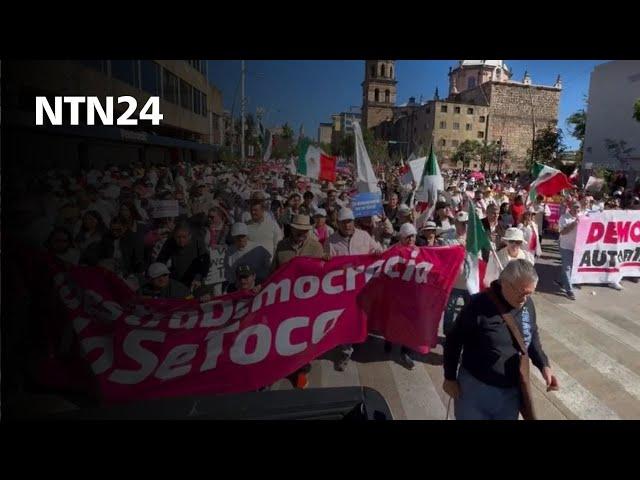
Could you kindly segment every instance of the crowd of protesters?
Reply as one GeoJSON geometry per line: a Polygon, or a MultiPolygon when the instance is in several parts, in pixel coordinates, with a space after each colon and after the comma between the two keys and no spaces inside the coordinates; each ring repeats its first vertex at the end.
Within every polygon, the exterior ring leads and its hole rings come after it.
{"type": "MultiPolygon", "coordinates": [[[[381,214],[356,219],[350,200],[356,192],[353,174],[339,173],[334,182],[315,182],[295,174],[294,170],[276,162],[267,168],[259,162],[236,170],[219,165],[180,163],[168,165],[109,165],[104,168],[78,172],[53,170],[11,186],[25,195],[16,218],[12,218],[24,246],[46,249],[64,269],[79,265],[98,266],[114,272],[142,296],[154,298],[195,298],[206,301],[217,295],[242,290],[258,291],[265,278],[294,257],[304,256],[328,259],[335,256],[380,253],[397,245],[422,246],[465,245],[470,206],[481,221],[493,247],[481,253],[488,266],[484,278],[485,288],[498,280],[506,264],[521,259],[533,265],[540,256],[543,233],[550,232],[549,218],[551,213],[544,197],[529,199],[528,178],[517,174],[485,175],[460,170],[443,171],[445,189],[431,209],[414,200],[415,185],[402,184],[400,168],[391,168],[379,185],[385,205],[381,214]],[[213,251],[222,246],[224,254],[223,273],[210,282],[213,251]]],[[[563,195],[558,231],[562,265],[556,281],[570,299],[575,299],[570,279],[576,219],[593,212],[608,209],[640,209],[640,186],[628,186],[624,174],[618,174],[607,190],[592,195],[578,189],[563,195]]],[[[462,268],[444,314],[444,333],[450,332],[460,303],[470,302],[462,268]]],[[[353,351],[353,345],[341,345],[336,369],[344,371],[353,351]]],[[[309,365],[289,378],[297,388],[306,388],[309,365]]],[[[401,345],[401,361],[409,370],[415,366],[409,350],[401,345]]],[[[386,343],[385,350],[390,351],[393,345],[386,343]]]]}

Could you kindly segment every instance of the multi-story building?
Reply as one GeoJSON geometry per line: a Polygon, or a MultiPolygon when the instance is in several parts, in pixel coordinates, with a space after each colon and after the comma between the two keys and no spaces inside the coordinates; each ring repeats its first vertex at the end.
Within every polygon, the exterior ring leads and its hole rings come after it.
{"type": "Polygon", "coordinates": [[[320,123],[318,130],[318,143],[331,144],[332,136],[332,131],[333,123],[329,122],[330,123],[320,123]]]}
{"type": "MultiPolygon", "coordinates": [[[[402,152],[416,151],[421,146],[428,148],[433,144],[441,162],[453,166],[451,158],[460,144],[466,140],[476,140],[482,143],[501,142],[505,153],[503,165],[506,169],[524,169],[533,140],[537,131],[557,123],[559,98],[561,88],[560,77],[553,86],[533,85],[530,76],[526,71],[522,82],[513,81],[511,71],[503,60],[461,60],[457,66],[449,71],[449,95],[445,100],[440,99],[437,90],[432,100],[425,102],[415,102],[414,98],[404,105],[386,105],[382,108],[375,100],[375,87],[380,83],[371,78],[373,61],[366,61],[365,81],[363,85],[363,111],[371,112],[368,119],[369,129],[373,124],[376,137],[392,141],[399,145],[402,152]],[[370,99],[370,89],[374,87],[374,101],[370,99]]],[[[383,63],[386,72],[393,71],[393,61],[378,61],[383,63]]],[[[471,168],[479,168],[478,159],[470,159],[471,168]]],[[[388,98],[395,98],[395,82],[388,98]]]]}
{"type": "Polygon", "coordinates": [[[338,146],[344,137],[354,134],[353,126],[353,122],[357,120],[361,122],[362,116],[360,112],[341,112],[332,115],[332,120],[331,143],[334,148],[338,146]]]}
{"type": "MultiPolygon", "coordinates": [[[[153,162],[215,158],[217,148],[223,141],[224,124],[221,91],[209,83],[207,76],[207,62],[203,60],[82,60],[78,61],[24,61],[6,62],[6,81],[5,114],[14,135],[7,136],[15,153],[19,154],[22,161],[37,168],[102,166],[107,163],[124,164],[134,161],[153,162]],[[151,96],[160,96],[159,106],[163,117],[158,126],[141,119],[136,126],[122,126],[86,125],[86,111],[80,110],[79,125],[47,126],[34,126],[35,96],[53,97],[70,95],[106,97],[132,96],[138,103],[137,114],[151,96]]],[[[114,118],[118,118],[128,106],[114,101],[114,118]]]]}
{"type": "Polygon", "coordinates": [[[604,62],[594,68],[590,80],[585,137],[584,142],[583,163],[587,169],[601,167],[640,172],[640,122],[633,118],[634,104],[640,97],[640,61],[636,60],[604,62]],[[623,141],[627,143],[617,155],[608,150],[606,141],[617,142],[623,141]]]}

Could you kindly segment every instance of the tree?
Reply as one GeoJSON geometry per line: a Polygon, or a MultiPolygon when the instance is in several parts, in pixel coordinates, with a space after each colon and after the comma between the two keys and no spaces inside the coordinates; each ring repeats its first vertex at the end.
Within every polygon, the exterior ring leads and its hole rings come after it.
{"type": "Polygon", "coordinates": [[[292,128],[287,124],[289,123],[285,123],[282,128],[282,135],[281,133],[282,138],[293,138],[294,133],[292,128]]]}
{"type": "Polygon", "coordinates": [[[333,152],[333,148],[331,144],[329,143],[320,143],[319,146],[323,151],[329,155],[335,155],[333,152]]]}
{"type": "Polygon", "coordinates": [[[457,162],[462,161],[463,163],[463,168],[469,168],[471,161],[475,159],[479,155],[481,150],[483,146],[479,141],[475,140],[465,140],[458,146],[456,151],[452,157],[452,159],[457,165],[457,162]]]}
{"type": "Polygon", "coordinates": [[[566,121],[567,125],[570,129],[570,134],[575,138],[580,141],[580,149],[581,151],[584,140],[586,128],[586,113],[584,109],[580,109],[569,117],[568,117],[566,121]]]}
{"type": "Polygon", "coordinates": [[[637,120],[636,121],[640,122],[640,98],[637,100],[636,101],[634,107],[634,113],[633,117],[637,120]]]}
{"type": "MultiPolygon", "coordinates": [[[[560,156],[566,149],[563,143],[563,134],[561,129],[557,129],[553,124],[549,124],[546,128],[538,131],[533,145],[533,161],[547,165],[554,165],[556,166],[560,164],[560,156]]],[[[527,167],[531,168],[531,149],[528,149],[528,156],[527,167]]]]}
{"type": "Polygon", "coordinates": [[[500,146],[498,142],[493,141],[486,144],[482,144],[479,150],[479,153],[481,157],[481,170],[485,171],[488,162],[490,168],[492,163],[497,163],[500,150],[500,146]]]}

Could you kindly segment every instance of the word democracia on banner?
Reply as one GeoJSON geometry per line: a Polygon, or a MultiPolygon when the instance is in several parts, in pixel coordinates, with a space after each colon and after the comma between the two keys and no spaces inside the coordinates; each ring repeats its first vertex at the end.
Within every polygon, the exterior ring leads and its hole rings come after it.
{"type": "Polygon", "coordinates": [[[114,97],[108,96],[104,98],[104,107],[99,96],[57,96],[53,98],[54,102],[53,108],[46,96],[36,96],[36,117],[35,122],[38,127],[44,125],[44,116],[46,115],[51,125],[57,126],[66,125],[79,125],[81,103],[86,107],[86,125],[96,125],[96,116],[99,124],[107,126],[118,125],[138,125],[138,120],[150,121],[152,125],[159,125],[164,116],[160,112],[160,102],[158,96],[151,96],[139,112],[138,119],[133,116],[138,107],[137,100],[131,96],[117,96],[117,104],[127,104],[128,108],[114,121],[114,97]],[[65,120],[63,104],[69,104],[69,118],[65,120]]]}
{"type": "MultiPolygon", "coordinates": [[[[349,262],[320,275],[306,275],[290,278],[275,275],[256,295],[237,294],[221,297],[210,302],[180,301],[178,310],[157,308],[124,294],[121,287],[98,291],[83,283],[82,279],[99,278],[95,272],[80,269],[75,273],[60,272],[53,278],[60,298],[70,313],[70,318],[84,355],[96,375],[106,374],[109,384],[130,385],[174,379],[195,373],[205,374],[215,370],[220,362],[247,367],[277,357],[291,357],[320,349],[325,350],[341,343],[361,340],[362,330],[358,328],[347,337],[333,339],[333,343],[318,346],[335,328],[341,317],[354,315],[355,302],[344,303],[345,299],[361,290],[371,280],[380,276],[403,282],[426,284],[434,264],[417,260],[419,248],[406,257],[398,255],[373,259],[368,255],[350,257],[349,262]],[[327,303],[310,314],[302,301],[312,301],[317,296],[327,303]],[[278,306],[295,314],[285,315],[279,318],[269,318],[265,312],[278,306]],[[333,296],[336,302],[327,302],[333,296]]],[[[310,360],[302,357],[302,365],[310,360]]]]}

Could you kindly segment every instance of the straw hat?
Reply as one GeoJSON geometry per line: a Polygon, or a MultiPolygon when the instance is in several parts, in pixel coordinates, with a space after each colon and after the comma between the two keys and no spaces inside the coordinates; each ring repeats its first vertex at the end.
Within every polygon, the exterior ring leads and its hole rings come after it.
{"type": "Polygon", "coordinates": [[[524,237],[523,233],[520,229],[513,227],[511,227],[506,230],[504,237],[503,236],[502,240],[507,242],[510,241],[517,241],[524,242],[524,237]]]}
{"type": "Polygon", "coordinates": [[[313,227],[310,222],[310,217],[307,215],[295,215],[292,220],[290,226],[295,229],[304,231],[311,230],[313,227]]]}

